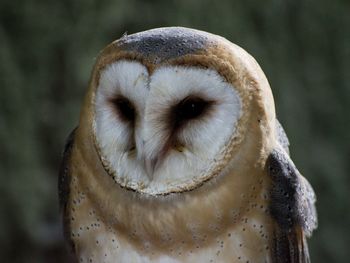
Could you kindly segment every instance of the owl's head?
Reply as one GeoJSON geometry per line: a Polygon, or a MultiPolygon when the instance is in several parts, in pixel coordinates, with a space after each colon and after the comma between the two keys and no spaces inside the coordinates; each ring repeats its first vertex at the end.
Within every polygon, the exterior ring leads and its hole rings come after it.
{"type": "MultiPolygon", "coordinates": [[[[200,31],[184,28],[174,27],[155,29],[123,37],[106,47],[99,56],[93,72],[89,93],[85,102],[86,106],[82,113],[81,125],[86,127],[100,161],[108,175],[112,177],[116,184],[127,189],[152,195],[160,195],[193,190],[219,176],[227,166],[233,167],[243,152],[247,152],[254,148],[255,152],[263,151],[264,133],[269,133],[274,114],[273,101],[266,78],[253,58],[240,48],[221,37],[200,31]]],[[[249,156],[239,162],[248,162],[249,156]]]]}

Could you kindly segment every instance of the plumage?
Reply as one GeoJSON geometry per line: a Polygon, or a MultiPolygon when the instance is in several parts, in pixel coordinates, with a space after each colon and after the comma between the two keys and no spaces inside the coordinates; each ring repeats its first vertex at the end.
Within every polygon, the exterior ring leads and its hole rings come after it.
{"type": "Polygon", "coordinates": [[[71,174],[70,167],[71,154],[74,143],[74,138],[76,127],[69,135],[66,141],[65,147],[64,148],[62,161],[60,167],[59,175],[58,180],[58,190],[59,203],[60,211],[62,215],[62,220],[64,231],[64,235],[67,241],[70,248],[74,250],[74,243],[71,238],[70,227],[70,220],[69,216],[70,214],[70,210],[68,206],[70,194],[71,174]]]}
{"type": "Polygon", "coordinates": [[[275,149],[270,155],[267,160],[267,170],[272,180],[270,192],[270,203],[269,207],[270,213],[276,224],[274,231],[273,246],[273,250],[274,262],[309,262],[309,254],[305,236],[309,237],[314,229],[317,227],[317,219],[314,205],[315,201],[315,196],[311,187],[307,181],[302,177],[284,150],[279,150],[275,149]]]}
{"type": "Polygon", "coordinates": [[[60,174],[60,197],[66,231],[69,235],[75,257],[81,262],[293,262],[310,262],[306,240],[317,226],[314,193],[309,183],[300,174],[289,157],[289,141],[276,117],[271,90],[264,74],[254,59],[241,48],[218,36],[192,29],[174,27],[156,29],[122,37],[108,46],[100,53],[93,70],[89,88],[82,108],[79,125],[67,145],[60,174]]]}

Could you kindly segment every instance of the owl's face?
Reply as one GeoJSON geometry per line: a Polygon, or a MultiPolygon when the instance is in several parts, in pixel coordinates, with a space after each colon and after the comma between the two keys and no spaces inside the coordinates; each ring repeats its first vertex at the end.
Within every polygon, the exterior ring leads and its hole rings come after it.
{"type": "Polygon", "coordinates": [[[100,55],[94,69],[87,99],[88,107],[83,113],[82,120],[88,120],[87,127],[91,126],[93,141],[97,154],[105,170],[119,186],[136,192],[157,195],[193,190],[221,174],[224,168],[232,165],[235,156],[245,151],[262,137],[260,127],[274,118],[274,109],[265,109],[272,99],[268,84],[258,65],[248,54],[223,38],[199,31],[181,28],[167,28],[147,31],[124,37],[108,46],[100,55]],[[255,133],[250,135],[253,139],[242,148],[241,144],[248,132],[255,133]]]}
{"type": "Polygon", "coordinates": [[[205,68],[185,66],[161,66],[150,73],[144,65],[137,61],[119,60],[109,65],[102,71],[96,93],[95,110],[95,123],[96,141],[106,168],[115,181],[121,185],[141,192],[153,194],[161,194],[188,189],[206,180],[210,166],[233,134],[242,111],[241,102],[239,95],[235,88],[214,70],[205,68]]]}

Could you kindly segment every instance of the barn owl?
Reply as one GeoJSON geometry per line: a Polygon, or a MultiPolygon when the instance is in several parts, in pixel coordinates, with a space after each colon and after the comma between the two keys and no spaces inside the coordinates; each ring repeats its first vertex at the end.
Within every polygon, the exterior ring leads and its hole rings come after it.
{"type": "Polygon", "coordinates": [[[70,135],[65,150],[59,178],[59,195],[66,237],[77,261],[90,263],[143,262],[169,263],[182,262],[242,262],[246,263],[309,262],[307,239],[317,225],[314,191],[308,182],[298,171],[289,156],[289,142],[275,115],[274,100],[266,77],[254,58],[241,48],[222,37],[201,31],[178,27],[160,28],[124,36],[107,46],[98,56],[82,108],[78,127],[70,135]]]}

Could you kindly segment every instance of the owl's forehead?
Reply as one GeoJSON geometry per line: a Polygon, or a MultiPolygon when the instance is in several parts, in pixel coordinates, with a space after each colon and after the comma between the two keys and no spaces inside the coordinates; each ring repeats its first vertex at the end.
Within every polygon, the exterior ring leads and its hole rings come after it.
{"type": "Polygon", "coordinates": [[[144,66],[147,72],[146,75],[151,76],[161,68],[174,66],[178,67],[202,69],[214,72],[228,83],[234,86],[238,92],[244,105],[248,102],[252,89],[248,87],[253,86],[258,87],[261,83],[266,89],[270,89],[263,73],[257,63],[246,51],[222,37],[206,32],[188,28],[178,27],[168,27],[149,30],[130,35],[126,35],[107,46],[100,54],[95,64],[90,85],[93,93],[99,85],[100,78],[103,73],[114,64],[119,61],[130,61],[137,62],[144,66]]]}
{"type": "Polygon", "coordinates": [[[117,41],[118,48],[122,51],[131,52],[155,64],[174,59],[187,55],[195,54],[204,51],[210,47],[214,47],[216,42],[214,36],[208,33],[202,31],[179,27],[173,27],[169,28],[160,28],[146,31],[123,37],[117,41]]]}

